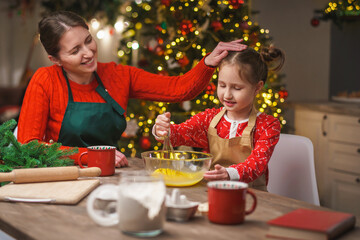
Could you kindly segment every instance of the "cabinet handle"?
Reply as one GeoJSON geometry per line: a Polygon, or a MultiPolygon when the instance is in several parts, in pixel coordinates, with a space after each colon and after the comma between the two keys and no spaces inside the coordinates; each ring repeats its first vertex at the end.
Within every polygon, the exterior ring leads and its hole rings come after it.
{"type": "Polygon", "coordinates": [[[360,148],[358,148],[357,151],[360,155],[360,148]]]}
{"type": "Polygon", "coordinates": [[[326,118],[327,120],[327,115],[325,115],[324,114],[323,119],[321,123],[321,128],[323,136],[326,136],[327,134],[327,132],[326,132],[324,127],[325,123],[326,118]]]}
{"type": "Polygon", "coordinates": [[[360,178],[358,176],[358,179],[357,177],[355,181],[358,183],[360,183],[360,178]]]}

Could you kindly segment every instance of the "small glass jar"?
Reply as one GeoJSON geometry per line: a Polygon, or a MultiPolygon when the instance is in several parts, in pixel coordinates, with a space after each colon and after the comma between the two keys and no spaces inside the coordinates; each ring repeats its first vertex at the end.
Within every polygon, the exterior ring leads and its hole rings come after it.
{"type": "Polygon", "coordinates": [[[166,188],[162,176],[150,176],[144,171],[130,171],[121,173],[119,185],[119,199],[118,203],[119,223],[120,230],[126,234],[142,237],[150,237],[158,235],[162,232],[166,214],[165,200],[166,194],[166,188]]]}
{"type": "Polygon", "coordinates": [[[118,225],[120,230],[126,234],[138,237],[153,237],[158,235],[162,232],[166,216],[166,208],[165,204],[166,194],[166,188],[162,176],[151,176],[145,171],[127,171],[121,173],[120,180],[118,185],[110,184],[106,184],[99,187],[90,194],[87,204],[87,210],[90,217],[98,224],[104,226],[111,226],[118,225]],[[103,209],[99,209],[97,202],[106,198],[108,202],[112,202],[116,204],[116,211],[109,211],[109,206],[103,209]]]}

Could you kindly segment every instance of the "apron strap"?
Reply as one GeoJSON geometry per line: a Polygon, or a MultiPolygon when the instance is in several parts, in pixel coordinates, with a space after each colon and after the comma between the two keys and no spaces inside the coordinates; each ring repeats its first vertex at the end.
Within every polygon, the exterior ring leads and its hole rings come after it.
{"type": "Polygon", "coordinates": [[[247,127],[243,130],[241,141],[241,144],[244,145],[251,147],[252,150],[253,148],[253,142],[251,141],[252,137],[255,127],[257,115],[257,112],[255,108],[253,107],[249,117],[248,123],[247,127]]]}
{"type": "Polygon", "coordinates": [[[249,117],[248,124],[246,128],[244,130],[242,135],[250,136],[250,135],[253,130],[256,123],[256,121],[257,113],[255,109],[253,108],[249,117]]]}
{"type": "Polygon", "coordinates": [[[125,113],[125,110],[110,96],[107,90],[104,86],[100,78],[96,72],[94,72],[96,79],[99,84],[96,90],[99,94],[101,96],[113,107],[115,111],[122,115],[125,113]]]}
{"type": "Polygon", "coordinates": [[[70,102],[74,102],[72,93],[70,85],[68,79],[66,72],[65,72],[63,67],[62,66],[62,70],[64,77],[65,77],[68,88],[68,99],[69,97],[68,101],[70,102]]]}
{"type": "Polygon", "coordinates": [[[226,108],[224,107],[212,120],[210,123],[210,127],[215,128],[216,128],[217,125],[222,117],[225,113],[226,112],[226,108]]]}

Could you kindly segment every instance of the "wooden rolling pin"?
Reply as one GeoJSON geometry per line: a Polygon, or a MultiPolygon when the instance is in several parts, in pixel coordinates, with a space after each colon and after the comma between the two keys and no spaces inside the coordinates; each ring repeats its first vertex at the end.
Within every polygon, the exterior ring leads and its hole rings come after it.
{"type": "Polygon", "coordinates": [[[9,173],[0,173],[0,182],[28,183],[41,182],[57,181],[70,180],[75,180],[79,177],[96,177],[101,175],[101,169],[97,167],[84,168],[84,169],[73,166],[69,167],[58,167],[38,168],[16,169],[9,173]]]}

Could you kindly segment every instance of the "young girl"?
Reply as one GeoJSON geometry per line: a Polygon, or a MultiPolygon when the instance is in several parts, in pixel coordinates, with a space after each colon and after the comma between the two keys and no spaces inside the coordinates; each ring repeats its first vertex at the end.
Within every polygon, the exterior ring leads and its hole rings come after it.
{"type": "Polygon", "coordinates": [[[229,52],[228,56],[222,60],[219,66],[219,74],[217,92],[218,98],[224,107],[217,109],[208,109],[194,116],[182,124],[170,124],[170,112],[158,116],[153,131],[154,136],[159,140],[165,135],[170,134],[170,139],[173,146],[183,145],[201,148],[213,154],[211,170],[204,174],[204,178],[208,180],[237,180],[249,183],[250,187],[266,191],[266,187],[268,180],[268,162],[279,139],[280,131],[280,123],[275,117],[257,112],[253,106],[253,102],[256,96],[263,87],[268,75],[268,67],[270,63],[275,71],[279,70],[284,62],[284,53],[279,49],[272,47],[262,49],[259,53],[249,47],[241,52],[229,52]]]}

